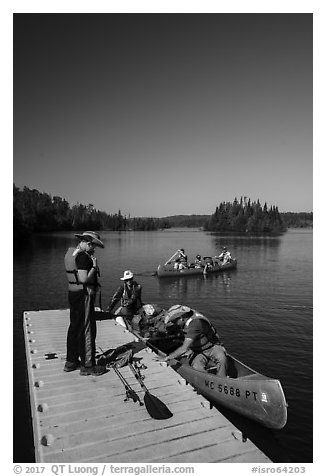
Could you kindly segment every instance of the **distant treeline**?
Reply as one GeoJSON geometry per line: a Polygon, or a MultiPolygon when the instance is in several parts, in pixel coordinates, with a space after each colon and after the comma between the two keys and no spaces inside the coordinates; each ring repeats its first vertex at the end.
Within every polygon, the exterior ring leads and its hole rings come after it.
{"type": "Polygon", "coordinates": [[[313,226],[313,213],[301,212],[296,213],[292,212],[287,212],[285,213],[281,213],[281,216],[283,221],[287,228],[308,228],[306,227],[312,228],[313,226]]]}
{"type": "Polygon", "coordinates": [[[169,226],[167,222],[163,219],[149,218],[128,218],[122,215],[119,209],[118,213],[111,214],[95,209],[92,204],[87,205],[77,204],[70,207],[69,203],[64,199],[58,196],[51,197],[49,194],[40,192],[38,190],[25,187],[21,190],[14,185],[13,194],[13,219],[14,241],[21,241],[36,232],[44,232],[78,230],[112,230],[116,231],[129,230],[138,230],[147,231],[169,226]]]}
{"type": "Polygon", "coordinates": [[[190,215],[180,215],[168,216],[164,218],[170,228],[173,227],[182,228],[180,227],[200,228],[204,228],[206,224],[210,217],[210,215],[199,215],[194,214],[190,215]]]}
{"type": "Polygon", "coordinates": [[[161,218],[143,217],[127,217],[121,214],[121,211],[111,214],[95,209],[92,204],[84,205],[78,203],[72,206],[64,199],[58,196],[51,197],[49,194],[25,187],[21,190],[13,184],[13,220],[14,242],[19,242],[36,232],[44,232],[82,230],[101,230],[124,231],[130,230],[141,231],[147,231],[175,227],[193,227],[215,232],[277,233],[285,231],[287,227],[312,227],[313,218],[312,213],[279,213],[278,208],[274,206],[267,208],[267,203],[262,208],[259,202],[252,202],[246,198],[239,201],[235,199],[233,203],[227,202],[220,203],[213,215],[178,215],[161,218]]]}

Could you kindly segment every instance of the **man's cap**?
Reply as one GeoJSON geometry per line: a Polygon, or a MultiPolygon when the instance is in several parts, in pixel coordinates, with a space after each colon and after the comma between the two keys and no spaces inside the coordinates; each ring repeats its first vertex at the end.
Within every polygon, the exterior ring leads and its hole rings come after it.
{"type": "Polygon", "coordinates": [[[76,237],[81,241],[86,241],[91,242],[96,246],[103,248],[104,248],[104,244],[103,243],[100,239],[100,235],[96,232],[92,231],[86,231],[81,234],[75,234],[76,237]]]}
{"type": "Polygon", "coordinates": [[[174,305],[168,309],[167,313],[164,320],[165,324],[172,322],[174,322],[181,318],[191,317],[193,315],[194,311],[190,308],[188,306],[180,305],[174,305]]]}

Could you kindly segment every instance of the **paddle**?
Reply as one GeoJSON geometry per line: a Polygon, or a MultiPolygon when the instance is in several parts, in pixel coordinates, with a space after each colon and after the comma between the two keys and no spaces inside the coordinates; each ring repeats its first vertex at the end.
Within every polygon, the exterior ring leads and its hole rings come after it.
{"type": "Polygon", "coordinates": [[[99,296],[99,307],[95,307],[94,314],[95,320],[98,321],[106,320],[115,318],[114,317],[114,316],[111,312],[107,311],[104,311],[102,307],[102,300],[101,289],[100,287],[99,296]]]}
{"type": "MultiPolygon", "coordinates": [[[[138,332],[134,329],[132,327],[128,322],[126,325],[128,331],[134,335],[135,336],[148,347],[153,350],[158,357],[162,357],[163,358],[167,356],[167,354],[162,351],[151,342],[147,339],[146,339],[138,332]]],[[[167,362],[167,365],[173,366],[178,365],[176,366],[180,365],[180,362],[173,358],[174,359],[169,359],[169,362],[167,362]]],[[[163,361],[159,359],[155,359],[161,362],[163,361]]]]}
{"type": "Polygon", "coordinates": [[[135,273],[134,272],[134,276],[146,276],[144,277],[151,276],[155,276],[157,273],[157,271],[143,271],[145,272],[135,273]]]}
{"type": "Polygon", "coordinates": [[[134,391],[126,380],[122,375],[115,365],[111,366],[123,384],[125,388],[126,392],[126,397],[124,400],[124,401],[128,401],[130,398],[134,401],[133,402],[137,403],[138,402],[142,407],[143,403],[140,399],[136,392],[134,391]]]}
{"type": "Polygon", "coordinates": [[[169,265],[169,263],[179,252],[180,251],[176,251],[170,258],[169,261],[168,259],[164,265],[165,267],[168,263],[169,265]]]}
{"type": "Polygon", "coordinates": [[[150,393],[143,381],[144,377],[140,374],[140,370],[134,366],[132,362],[129,362],[128,364],[130,368],[136,379],[145,393],[144,400],[145,406],[150,416],[154,419],[160,420],[172,418],[173,414],[163,402],[155,396],[150,393]]]}

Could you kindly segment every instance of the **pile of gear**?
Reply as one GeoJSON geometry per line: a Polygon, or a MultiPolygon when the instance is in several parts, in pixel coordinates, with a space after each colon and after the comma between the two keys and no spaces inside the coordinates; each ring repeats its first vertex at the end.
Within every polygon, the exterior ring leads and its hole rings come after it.
{"type": "Polygon", "coordinates": [[[177,319],[185,317],[190,317],[194,311],[187,306],[179,305],[175,305],[166,310],[163,309],[155,304],[145,304],[133,318],[131,322],[132,329],[139,333],[142,337],[147,339],[154,343],[156,347],[165,352],[169,352],[178,347],[184,341],[184,333],[176,323],[177,319]]]}

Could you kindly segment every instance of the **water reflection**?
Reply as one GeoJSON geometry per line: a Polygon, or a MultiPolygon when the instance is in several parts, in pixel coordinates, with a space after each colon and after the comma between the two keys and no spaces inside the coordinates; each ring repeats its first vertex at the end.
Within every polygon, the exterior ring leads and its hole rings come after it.
{"type": "Polygon", "coordinates": [[[244,254],[255,255],[260,255],[273,254],[277,256],[282,241],[280,236],[235,236],[229,235],[225,236],[221,235],[216,236],[215,233],[212,237],[212,245],[216,251],[217,256],[221,253],[222,247],[226,246],[231,253],[233,258],[242,258],[244,254]]]}
{"type": "MultiPolygon", "coordinates": [[[[170,298],[175,299],[180,302],[186,300],[188,293],[188,279],[171,278],[165,278],[163,279],[159,279],[159,290],[161,295],[170,298]]],[[[196,281],[199,282],[199,280],[196,281]]]]}
{"type": "Polygon", "coordinates": [[[204,275],[199,276],[175,277],[159,279],[159,291],[161,296],[165,296],[169,298],[174,299],[178,302],[186,302],[193,298],[201,299],[210,296],[217,295],[217,289],[221,289],[226,293],[230,293],[231,291],[232,278],[237,271],[236,269],[232,271],[227,271],[214,274],[204,275]]]}
{"type": "Polygon", "coordinates": [[[231,246],[238,247],[242,245],[249,246],[279,246],[282,240],[282,236],[253,235],[225,235],[211,234],[211,236],[215,242],[218,249],[222,248],[224,245],[231,249],[231,246]]]}
{"type": "Polygon", "coordinates": [[[226,291],[229,292],[231,291],[231,286],[232,274],[237,272],[236,271],[235,269],[232,273],[230,271],[226,271],[221,273],[219,273],[212,275],[208,275],[203,278],[206,280],[211,279],[212,281],[212,285],[217,287],[221,285],[224,286],[226,291]]]}

